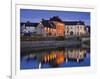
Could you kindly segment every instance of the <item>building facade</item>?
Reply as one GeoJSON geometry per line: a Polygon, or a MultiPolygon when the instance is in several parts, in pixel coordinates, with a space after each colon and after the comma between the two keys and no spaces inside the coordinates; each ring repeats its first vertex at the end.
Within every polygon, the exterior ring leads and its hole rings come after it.
{"type": "Polygon", "coordinates": [[[90,34],[90,30],[89,26],[87,27],[83,21],[63,21],[57,16],[55,16],[53,17],[48,20],[43,19],[38,23],[30,23],[32,22],[21,23],[21,33],[22,35],[29,34],[38,34],[45,37],[53,37],[66,36],[64,37],[73,36],[78,36],[89,35],[90,34]]]}
{"type": "Polygon", "coordinates": [[[64,36],[65,30],[65,25],[63,21],[58,17],[60,16],[54,16],[54,17],[49,19],[55,24],[56,28],[56,36],[64,36]]]}
{"type": "Polygon", "coordinates": [[[64,24],[62,20],[61,22],[61,19],[57,16],[53,16],[55,17],[48,19],[50,20],[46,20],[42,19],[42,21],[38,24],[37,29],[39,29],[39,30],[43,36],[49,36],[53,37],[58,36],[64,36],[64,29],[65,25],[64,24]]]}
{"type": "Polygon", "coordinates": [[[21,26],[20,31],[21,35],[32,35],[32,34],[37,32],[36,27],[38,24],[39,23],[32,23],[28,21],[25,23],[21,23],[21,26]]]}
{"type": "Polygon", "coordinates": [[[87,30],[85,25],[84,22],[80,21],[68,21],[64,22],[65,24],[65,36],[79,36],[86,35],[87,34],[87,30]]]}

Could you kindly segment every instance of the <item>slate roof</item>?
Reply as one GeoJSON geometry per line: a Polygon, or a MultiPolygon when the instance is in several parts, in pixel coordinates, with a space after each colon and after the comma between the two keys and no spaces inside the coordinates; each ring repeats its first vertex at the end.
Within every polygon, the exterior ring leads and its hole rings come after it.
{"type": "Polygon", "coordinates": [[[34,26],[32,27],[37,27],[38,23],[27,22],[25,23],[26,22],[21,22],[20,25],[23,26],[21,25],[25,24],[25,26],[29,26],[31,27],[34,26]]]}
{"type": "Polygon", "coordinates": [[[52,21],[48,20],[42,20],[42,23],[44,27],[55,28],[57,27],[55,25],[52,21]]]}
{"type": "Polygon", "coordinates": [[[85,25],[83,21],[64,21],[64,24],[67,25],[85,25]]]}
{"type": "Polygon", "coordinates": [[[63,22],[59,17],[60,16],[55,16],[51,18],[50,17],[50,21],[54,21],[63,22]]]}

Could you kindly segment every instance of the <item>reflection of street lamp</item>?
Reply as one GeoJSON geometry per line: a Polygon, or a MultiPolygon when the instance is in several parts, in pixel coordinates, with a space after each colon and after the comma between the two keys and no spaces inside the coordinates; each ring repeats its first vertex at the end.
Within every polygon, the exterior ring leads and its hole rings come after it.
{"type": "Polygon", "coordinates": [[[41,61],[39,64],[39,69],[41,69],[41,61]]]}
{"type": "Polygon", "coordinates": [[[66,62],[68,62],[68,59],[66,57],[66,62]]]}
{"type": "Polygon", "coordinates": [[[77,58],[77,62],[79,62],[79,58],[77,58]]]}

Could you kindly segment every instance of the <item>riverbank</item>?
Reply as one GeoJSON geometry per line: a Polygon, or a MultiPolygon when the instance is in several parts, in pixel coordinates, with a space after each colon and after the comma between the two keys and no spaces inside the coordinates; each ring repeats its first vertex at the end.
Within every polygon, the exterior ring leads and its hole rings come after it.
{"type": "MultiPolygon", "coordinates": [[[[21,44],[21,52],[28,52],[26,51],[30,52],[34,50],[40,50],[47,49],[51,49],[56,48],[54,49],[62,47],[70,48],[74,48],[72,47],[77,48],[78,48],[82,46],[82,45],[81,41],[77,40],[73,40],[65,41],[67,40],[63,41],[34,41],[36,42],[32,41],[22,41],[21,44]]],[[[87,48],[88,47],[89,49],[89,46],[85,47],[87,48]]]]}
{"type": "Polygon", "coordinates": [[[83,37],[71,37],[67,38],[69,37],[63,39],[63,37],[58,38],[54,38],[48,37],[50,38],[45,38],[45,40],[41,39],[36,41],[28,40],[21,40],[20,44],[21,46],[21,52],[25,52],[28,51],[29,52],[30,51],[37,50],[50,49],[63,47],[70,48],[75,47],[79,47],[83,46],[87,48],[91,47],[90,46],[90,37],[89,36],[85,36],[83,37]]]}

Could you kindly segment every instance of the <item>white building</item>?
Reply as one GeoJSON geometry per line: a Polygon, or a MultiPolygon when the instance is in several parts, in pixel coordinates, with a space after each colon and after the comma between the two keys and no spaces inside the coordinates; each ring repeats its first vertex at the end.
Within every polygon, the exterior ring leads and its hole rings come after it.
{"type": "Polygon", "coordinates": [[[68,21],[64,22],[65,24],[65,36],[71,36],[72,35],[77,36],[81,36],[86,34],[87,32],[86,27],[84,23],[85,22],[79,21],[68,21]]]}
{"type": "Polygon", "coordinates": [[[27,22],[25,23],[21,23],[21,33],[22,35],[27,34],[37,33],[36,32],[36,25],[37,27],[38,23],[33,23],[27,22]]]}
{"type": "Polygon", "coordinates": [[[41,22],[37,25],[36,29],[36,33],[39,34],[41,34],[43,36],[47,35],[46,34],[45,30],[44,32],[44,27],[42,23],[41,22]]]}

